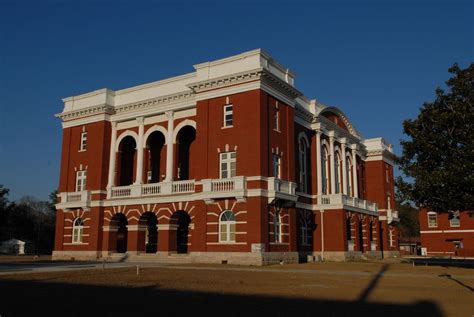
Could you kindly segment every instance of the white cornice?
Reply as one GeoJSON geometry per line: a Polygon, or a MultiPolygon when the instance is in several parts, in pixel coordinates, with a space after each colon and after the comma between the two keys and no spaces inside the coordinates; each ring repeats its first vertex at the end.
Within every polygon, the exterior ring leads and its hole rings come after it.
{"type": "Polygon", "coordinates": [[[58,118],[62,119],[64,121],[73,120],[79,118],[93,115],[102,113],[109,114],[113,114],[115,109],[111,106],[106,104],[99,104],[101,105],[96,105],[89,107],[77,110],[70,111],[56,114],[55,116],[58,118]]]}
{"type": "Polygon", "coordinates": [[[100,114],[89,116],[84,117],[73,120],[66,121],[62,122],[62,127],[63,129],[81,125],[84,125],[97,122],[106,121],[110,121],[110,116],[111,115],[102,113],[103,114],[100,114]]]}
{"type": "Polygon", "coordinates": [[[184,91],[177,93],[158,97],[137,102],[127,104],[115,107],[116,114],[119,114],[125,112],[130,112],[139,110],[144,108],[155,107],[160,105],[174,102],[178,102],[184,100],[193,99],[194,95],[191,91],[184,91]]]}

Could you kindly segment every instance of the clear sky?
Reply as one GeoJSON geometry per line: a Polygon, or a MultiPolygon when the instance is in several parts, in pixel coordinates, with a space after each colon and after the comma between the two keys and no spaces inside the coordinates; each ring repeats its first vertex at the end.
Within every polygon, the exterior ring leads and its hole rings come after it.
{"type": "Polygon", "coordinates": [[[44,1],[0,0],[0,183],[11,189],[10,199],[17,199],[24,195],[32,195],[45,200],[57,186],[60,166],[61,124],[53,115],[62,111],[62,98],[102,88],[120,89],[194,71],[192,65],[236,54],[256,48],[263,48],[281,63],[296,73],[296,85],[307,97],[314,98],[325,104],[340,106],[365,138],[382,136],[395,146],[395,152],[400,153],[399,141],[402,136],[402,120],[415,117],[422,102],[433,100],[435,87],[443,85],[450,75],[447,70],[455,61],[463,67],[474,61],[474,1],[438,0],[362,1],[189,1],[44,1]]]}

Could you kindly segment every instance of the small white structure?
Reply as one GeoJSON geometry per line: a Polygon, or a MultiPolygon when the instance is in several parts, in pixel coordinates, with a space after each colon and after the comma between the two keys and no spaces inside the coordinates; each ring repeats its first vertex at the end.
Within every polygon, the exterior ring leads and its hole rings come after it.
{"type": "Polygon", "coordinates": [[[26,242],[16,239],[11,239],[5,241],[1,243],[0,248],[0,253],[5,254],[25,255],[25,246],[26,242]]]}

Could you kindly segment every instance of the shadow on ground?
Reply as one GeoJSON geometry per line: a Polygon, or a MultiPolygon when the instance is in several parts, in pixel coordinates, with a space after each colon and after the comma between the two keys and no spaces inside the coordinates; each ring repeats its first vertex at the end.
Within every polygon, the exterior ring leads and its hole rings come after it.
{"type": "Polygon", "coordinates": [[[138,288],[119,286],[115,287],[33,281],[0,280],[0,291],[2,295],[0,307],[0,316],[28,316],[34,315],[103,316],[135,316],[155,314],[159,316],[204,315],[237,316],[385,316],[427,316],[434,317],[443,316],[436,304],[432,302],[417,302],[410,304],[376,303],[365,302],[367,297],[377,284],[387,267],[385,267],[368,285],[356,301],[329,300],[251,295],[226,294],[160,289],[159,285],[138,288]]]}
{"type": "Polygon", "coordinates": [[[474,259],[462,259],[458,258],[454,259],[444,258],[436,258],[432,257],[420,258],[407,258],[402,261],[404,263],[411,263],[418,266],[436,266],[449,267],[470,268],[474,268],[474,259]]]}

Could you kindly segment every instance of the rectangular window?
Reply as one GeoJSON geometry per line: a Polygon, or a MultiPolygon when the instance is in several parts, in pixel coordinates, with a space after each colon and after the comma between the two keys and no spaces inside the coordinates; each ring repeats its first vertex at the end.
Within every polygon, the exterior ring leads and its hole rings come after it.
{"type": "Polygon", "coordinates": [[[281,158],[279,155],[273,154],[272,158],[273,164],[273,176],[276,178],[280,179],[281,175],[281,158]]]}
{"type": "Polygon", "coordinates": [[[224,107],[223,126],[224,127],[232,127],[233,125],[233,105],[231,104],[229,105],[225,105],[224,107]]]}
{"type": "Polygon", "coordinates": [[[85,170],[81,170],[76,172],[76,192],[85,191],[86,189],[86,183],[87,171],[85,170]]]}
{"type": "Polygon", "coordinates": [[[80,147],[80,151],[84,151],[86,150],[87,142],[87,132],[82,132],[81,134],[80,147]]]}
{"type": "Polygon", "coordinates": [[[224,153],[220,153],[220,178],[228,178],[235,177],[236,175],[236,152],[228,152],[224,153]]]}
{"type": "Polygon", "coordinates": [[[460,220],[458,215],[453,215],[453,218],[450,219],[450,227],[460,227],[460,220]]]}
{"type": "Polygon", "coordinates": [[[281,237],[281,220],[279,212],[276,212],[274,216],[274,239],[276,243],[280,243],[282,242],[281,237]]]}
{"type": "Polygon", "coordinates": [[[430,228],[437,227],[437,214],[434,212],[429,212],[428,215],[428,227],[430,228]]]}
{"type": "Polygon", "coordinates": [[[279,131],[280,131],[280,123],[279,108],[277,107],[275,107],[274,114],[274,130],[279,131]]]}

